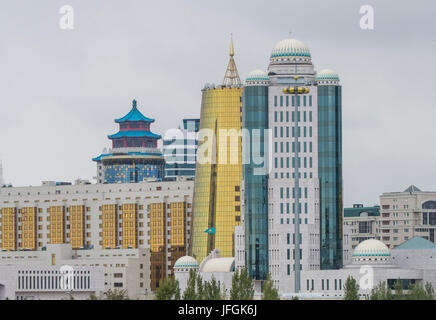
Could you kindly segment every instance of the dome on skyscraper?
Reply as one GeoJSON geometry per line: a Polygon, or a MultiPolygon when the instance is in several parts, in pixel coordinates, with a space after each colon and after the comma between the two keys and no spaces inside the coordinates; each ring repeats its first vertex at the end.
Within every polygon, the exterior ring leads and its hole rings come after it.
{"type": "Polygon", "coordinates": [[[268,84],[268,83],[270,80],[268,76],[264,71],[257,69],[252,71],[248,74],[248,75],[246,79],[246,84],[249,85],[263,85],[268,84]]]}
{"type": "Polygon", "coordinates": [[[269,80],[269,78],[265,72],[261,70],[257,69],[252,71],[248,74],[248,76],[246,80],[269,80]]]}
{"type": "Polygon", "coordinates": [[[271,59],[289,58],[293,58],[297,57],[301,59],[297,61],[307,61],[306,59],[311,58],[310,52],[307,46],[302,42],[298,40],[294,39],[286,39],[279,42],[273,49],[271,53],[271,59]]]}
{"type": "Polygon", "coordinates": [[[323,70],[317,73],[316,76],[316,80],[339,80],[339,78],[338,74],[334,71],[330,69],[323,69],[323,70]]]}
{"type": "Polygon", "coordinates": [[[316,74],[315,79],[316,80],[318,84],[331,85],[335,85],[339,84],[339,78],[338,73],[330,69],[324,69],[322,70],[316,74]]]}

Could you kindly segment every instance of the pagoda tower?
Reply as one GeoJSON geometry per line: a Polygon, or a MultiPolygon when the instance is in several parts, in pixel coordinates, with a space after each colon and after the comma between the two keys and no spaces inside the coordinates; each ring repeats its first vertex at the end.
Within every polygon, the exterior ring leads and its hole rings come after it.
{"type": "Polygon", "coordinates": [[[119,132],[108,136],[112,143],[112,148],[92,160],[97,162],[97,183],[125,183],[140,182],[148,179],[159,180],[164,179],[164,169],[165,163],[164,158],[161,152],[157,147],[157,141],[162,137],[150,131],[150,126],[154,119],[145,117],[137,108],[137,101],[133,99],[131,111],[123,117],[115,120],[119,125],[119,132]]]}

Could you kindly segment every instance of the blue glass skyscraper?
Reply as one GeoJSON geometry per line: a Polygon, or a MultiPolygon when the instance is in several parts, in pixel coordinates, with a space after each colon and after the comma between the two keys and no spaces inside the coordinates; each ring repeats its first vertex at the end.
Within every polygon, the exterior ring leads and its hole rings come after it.
{"type": "Polygon", "coordinates": [[[342,210],[343,206],[342,199],[342,145],[341,96],[341,88],[338,75],[333,70],[326,69],[317,74],[316,79],[318,86],[318,164],[320,191],[320,265],[321,269],[338,269],[342,267],[342,210]]]}
{"type": "Polygon", "coordinates": [[[265,136],[265,130],[268,129],[268,92],[269,78],[262,70],[255,70],[248,75],[243,93],[243,110],[242,117],[244,129],[248,130],[250,139],[245,141],[243,145],[243,154],[247,155],[247,163],[243,165],[244,194],[245,240],[245,261],[250,277],[255,280],[266,280],[268,273],[268,171],[263,167],[267,167],[265,162],[261,163],[254,158],[262,158],[267,161],[268,144],[264,141],[269,138],[265,136]]]}

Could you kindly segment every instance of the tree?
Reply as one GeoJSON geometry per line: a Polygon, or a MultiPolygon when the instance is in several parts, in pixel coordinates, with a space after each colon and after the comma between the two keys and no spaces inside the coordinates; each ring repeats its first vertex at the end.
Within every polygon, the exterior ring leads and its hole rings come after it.
{"type": "Polygon", "coordinates": [[[390,288],[386,286],[386,283],[384,282],[380,282],[378,285],[371,290],[370,300],[392,300],[392,293],[390,288]]]}
{"type": "Polygon", "coordinates": [[[435,293],[431,283],[427,282],[425,285],[425,290],[427,294],[428,299],[430,300],[434,300],[435,296],[435,293]]]}
{"type": "Polygon", "coordinates": [[[250,277],[246,268],[243,268],[240,273],[237,269],[232,278],[232,287],[230,293],[230,300],[253,300],[254,294],[253,280],[250,277]]]}
{"type": "Polygon", "coordinates": [[[204,300],[205,298],[205,294],[204,290],[203,281],[199,273],[196,276],[196,300],[204,300]]]}
{"type": "Polygon", "coordinates": [[[401,279],[399,278],[398,278],[395,283],[394,287],[395,293],[393,299],[396,300],[403,300],[405,299],[405,295],[403,291],[403,284],[401,279]]]}
{"type": "Polygon", "coordinates": [[[156,291],[156,299],[159,300],[180,300],[180,293],[179,282],[173,277],[168,277],[168,276],[165,278],[160,280],[159,284],[159,288],[156,291]]]}
{"type": "Polygon", "coordinates": [[[222,295],[220,285],[216,280],[214,276],[212,276],[211,281],[207,282],[204,283],[204,299],[207,300],[222,300],[222,295]]]}
{"type": "Polygon", "coordinates": [[[344,294],[344,300],[359,300],[359,293],[358,295],[359,290],[359,286],[357,283],[356,278],[355,280],[352,276],[348,276],[348,277],[345,283],[344,288],[345,293],[344,294]]]}
{"type": "Polygon", "coordinates": [[[232,286],[230,292],[230,300],[238,300],[239,296],[239,273],[237,268],[234,273],[232,277],[232,286]]]}
{"type": "Polygon", "coordinates": [[[277,290],[274,286],[273,282],[271,279],[271,275],[268,273],[266,281],[264,283],[262,294],[262,300],[280,300],[280,298],[277,290]]]}
{"type": "Polygon", "coordinates": [[[187,286],[183,294],[183,300],[196,300],[197,297],[196,292],[196,271],[192,269],[191,269],[189,273],[189,278],[187,284],[187,286]]]}
{"type": "Polygon", "coordinates": [[[426,283],[425,287],[420,283],[416,283],[409,286],[409,290],[408,297],[406,297],[410,300],[433,300],[434,298],[434,291],[430,283],[426,283]]]}
{"type": "Polygon", "coordinates": [[[126,289],[122,290],[116,289],[115,290],[109,289],[109,290],[105,292],[105,294],[107,298],[107,300],[129,300],[128,293],[126,289]]]}
{"type": "Polygon", "coordinates": [[[87,299],[90,300],[99,300],[97,296],[93,294],[90,294],[89,298],[87,299]]]}

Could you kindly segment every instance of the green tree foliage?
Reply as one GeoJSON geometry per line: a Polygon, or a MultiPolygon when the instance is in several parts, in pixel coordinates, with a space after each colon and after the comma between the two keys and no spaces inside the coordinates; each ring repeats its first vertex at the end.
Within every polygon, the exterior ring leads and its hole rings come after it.
{"type": "Polygon", "coordinates": [[[424,288],[423,283],[416,283],[409,286],[409,291],[407,297],[408,300],[433,300],[434,298],[434,291],[432,286],[430,283],[426,283],[424,288]]]}
{"type": "Polygon", "coordinates": [[[236,270],[232,278],[232,287],[230,293],[230,300],[253,300],[254,294],[253,280],[250,277],[246,268],[245,268],[240,271],[236,270]]]}
{"type": "Polygon", "coordinates": [[[385,282],[381,282],[374,288],[371,291],[370,300],[391,300],[393,299],[398,300],[434,300],[434,290],[431,283],[426,283],[425,286],[421,283],[417,283],[410,285],[407,292],[403,292],[403,285],[401,279],[397,279],[394,286],[394,294],[392,294],[391,288],[387,287],[385,282]]]}
{"type": "Polygon", "coordinates": [[[203,281],[200,275],[194,270],[190,270],[189,278],[188,281],[187,286],[183,294],[183,300],[222,300],[223,298],[220,285],[212,275],[211,281],[203,281]]]}
{"type": "Polygon", "coordinates": [[[350,276],[349,275],[345,283],[344,288],[345,293],[344,296],[344,300],[359,300],[359,293],[358,295],[359,289],[359,285],[357,284],[357,280],[350,276]]]}
{"type": "Polygon", "coordinates": [[[205,282],[204,285],[204,299],[207,300],[222,300],[222,295],[220,285],[216,280],[214,276],[212,276],[212,278],[210,282],[205,282]]]}
{"type": "Polygon", "coordinates": [[[115,290],[109,289],[109,290],[105,292],[106,298],[108,300],[129,300],[128,293],[126,289],[122,290],[116,289],[115,290]]]}
{"type": "Polygon", "coordinates": [[[395,283],[394,288],[395,292],[393,298],[395,300],[403,300],[405,299],[405,295],[403,291],[403,285],[402,280],[398,278],[395,283]]]}
{"type": "Polygon", "coordinates": [[[189,273],[189,278],[187,284],[187,286],[183,294],[183,300],[196,300],[197,297],[196,292],[196,271],[192,269],[191,269],[189,273]]]}
{"type": "Polygon", "coordinates": [[[266,281],[264,282],[262,294],[262,300],[280,300],[280,298],[277,290],[274,286],[272,279],[271,281],[271,276],[268,272],[268,275],[266,281]]]}
{"type": "Polygon", "coordinates": [[[199,273],[198,275],[197,273],[196,278],[196,290],[197,288],[196,295],[196,299],[199,300],[204,300],[205,298],[205,294],[204,290],[203,281],[199,273]]]}
{"type": "Polygon", "coordinates": [[[371,300],[392,300],[393,298],[391,289],[388,287],[387,287],[385,282],[380,282],[378,285],[371,290],[370,299],[371,300]]]}
{"type": "Polygon", "coordinates": [[[156,291],[156,300],[180,300],[180,293],[179,282],[173,277],[168,277],[168,276],[165,278],[160,280],[159,284],[159,288],[156,291]]]}

